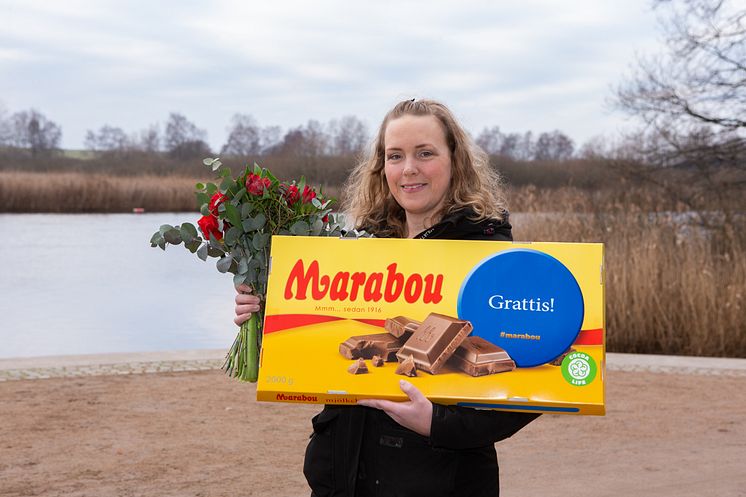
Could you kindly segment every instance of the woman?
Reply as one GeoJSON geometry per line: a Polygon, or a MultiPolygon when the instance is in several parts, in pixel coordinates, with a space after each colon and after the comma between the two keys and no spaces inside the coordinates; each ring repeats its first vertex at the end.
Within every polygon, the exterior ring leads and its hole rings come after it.
{"type": "MultiPolygon", "coordinates": [[[[499,492],[498,467],[494,443],[511,436],[539,415],[535,414],[479,410],[430,403],[411,383],[401,380],[401,387],[410,401],[362,400],[359,406],[326,406],[313,420],[313,433],[306,452],[304,471],[314,496],[497,496],[499,492]]],[[[346,188],[347,205],[345,211],[352,215],[356,225],[380,237],[420,238],[474,240],[513,240],[498,175],[489,166],[487,156],[475,145],[445,105],[429,100],[406,100],[396,105],[384,118],[369,157],[358,165],[351,175],[346,188]]],[[[240,324],[258,309],[259,300],[255,296],[239,294],[236,299],[236,323],[240,324]]]]}

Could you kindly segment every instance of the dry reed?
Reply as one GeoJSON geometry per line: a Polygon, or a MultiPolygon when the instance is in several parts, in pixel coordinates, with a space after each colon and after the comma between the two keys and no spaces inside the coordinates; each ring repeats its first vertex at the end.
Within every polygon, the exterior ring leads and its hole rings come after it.
{"type": "MultiPolygon", "coordinates": [[[[670,213],[655,194],[643,189],[582,189],[569,187],[544,189],[528,186],[510,192],[513,211],[514,234],[517,240],[603,242],[606,248],[606,299],[608,347],[609,351],[740,357],[746,357],[746,244],[743,226],[726,226],[720,231],[689,224],[684,213],[670,213]]],[[[0,170],[0,212],[128,212],[137,207],[152,211],[195,211],[194,183],[210,179],[179,176],[116,176],[72,172],[56,173],[32,173],[0,170]]]]}

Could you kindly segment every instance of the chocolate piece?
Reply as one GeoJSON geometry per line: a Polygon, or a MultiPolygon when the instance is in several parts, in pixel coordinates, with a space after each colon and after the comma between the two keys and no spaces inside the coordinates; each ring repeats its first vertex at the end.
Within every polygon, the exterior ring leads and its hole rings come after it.
{"type": "Polygon", "coordinates": [[[503,372],[515,370],[515,363],[509,356],[505,350],[478,336],[470,336],[465,339],[448,361],[448,365],[475,377],[503,372]]]}
{"type": "Polygon", "coordinates": [[[436,375],[458,347],[469,334],[473,328],[470,322],[435,313],[431,313],[422,323],[396,354],[398,359],[402,361],[411,355],[417,368],[436,375]]]}
{"type": "Polygon", "coordinates": [[[384,361],[382,357],[378,355],[374,355],[371,360],[374,367],[381,367],[384,365],[384,361]]]}
{"type": "Polygon", "coordinates": [[[363,358],[358,359],[358,360],[348,367],[348,372],[355,375],[360,374],[364,374],[369,372],[366,364],[363,358]]]}
{"type": "Polygon", "coordinates": [[[398,316],[398,317],[386,319],[384,325],[385,330],[392,335],[398,338],[403,337],[404,339],[408,339],[421,323],[421,322],[402,316],[398,316]]]}
{"type": "Polygon", "coordinates": [[[570,347],[569,349],[553,360],[548,363],[549,364],[555,366],[561,366],[562,362],[567,355],[576,351],[574,348],[570,347]]]}
{"type": "Polygon", "coordinates": [[[350,337],[338,347],[340,352],[346,359],[370,359],[375,355],[379,355],[387,362],[393,362],[397,360],[396,353],[403,345],[404,341],[387,333],[381,333],[367,335],[350,337]]]}
{"type": "Polygon", "coordinates": [[[403,375],[410,377],[417,377],[417,372],[416,374],[417,369],[412,355],[409,355],[400,362],[395,370],[395,374],[403,375]]]}

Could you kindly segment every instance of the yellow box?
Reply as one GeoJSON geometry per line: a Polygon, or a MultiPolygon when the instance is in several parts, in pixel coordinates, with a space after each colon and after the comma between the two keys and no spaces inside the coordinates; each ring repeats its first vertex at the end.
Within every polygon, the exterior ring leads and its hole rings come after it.
{"type": "Polygon", "coordinates": [[[339,345],[350,337],[384,332],[384,320],[402,315],[422,322],[432,312],[468,320],[474,325],[473,333],[505,349],[518,365],[513,371],[474,377],[449,366],[433,375],[419,370],[416,377],[407,378],[433,402],[490,409],[604,415],[605,334],[603,244],[587,243],[523,243],[479,241],[387,239],[369,238],[353,239],[276,236],[272,239],[271,261],[257,392],[257,400],[352,405],[362,398],[407,399],[400,389],[395,361],[376,368],[367,360],[368,374],[353,375],[347,371],[352,362],[339,353],[339,345]],[[573,350],[558,366],[549,363],[563,356],[571,345],[573,350]]]}

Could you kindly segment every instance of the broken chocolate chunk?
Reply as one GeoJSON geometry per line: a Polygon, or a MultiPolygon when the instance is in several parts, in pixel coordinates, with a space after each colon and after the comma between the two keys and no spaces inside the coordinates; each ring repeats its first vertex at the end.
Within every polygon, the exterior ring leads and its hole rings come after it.
{"type": "Polygon", "coordinates": [[[382,357],[378,355],[374,355],[371,360],[374,367],[381,367],[383,366],[385,361],[384,361],[382,357]]]}
{"type": "Polygon", "coordinates": [[[398,365],[395,372],[397,374],[406,376],[413,377],[417,376],[417,370],[413,356],[409,355],[401,362],[398,365]]]}
{"type": "Polygon", "coordinates": [[[355,375],[368,373],[368,369],[364,359],[361,358],[348,367],[348,372],[355,375]]]}

